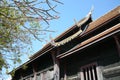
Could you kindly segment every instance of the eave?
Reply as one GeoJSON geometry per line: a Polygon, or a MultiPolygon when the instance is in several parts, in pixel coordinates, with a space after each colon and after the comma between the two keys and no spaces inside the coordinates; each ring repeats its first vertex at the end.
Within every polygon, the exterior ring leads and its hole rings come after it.
{"type": "MultiPolygon", "coordinates": [[[[88,28],[84,34],[80,36],[82,37],[81,38],[96,30],[98,29],[107,23],[108,23],[115,18],[120,16],[120,6],[117,7],[103,16],[94,21],[90,23],[88,28]]],[[[49,43],[47,44],[40,50],[32,56],[31,55],[30,59],[33,59],[39,56],[45,52],[50,50],[54,48],[56,48],[50,44],[52,43],[49,43]]],[[[53,40],[56,41],[58,40],[67,34],[75,28],[76,28],[76,24],[74,24],[74,25],[70,27],[70,28],[65,31],[60,35],[53,40]]],[[[79,23],[81,21],[80,19],[79,23]]]]}
{"type": "MultiPolygon", "coordinates": [[[[54,39],[55,43],[57,41],[72,31],[77,28],[80,27],[85,24],[89,24],[92,20],[91,17],[92,11],[91,11],[86,15],[87,16],[83,18],[83,19],[76,23],[68,29],[65,31],[60,35],[54,39]],[[89,21],[89,22],[88,23],[88,21],[89,21]]],[[[56,47],[52,45],[51,46],[51,42],[47,44],[43,47],[43,48],[29,58],[32,59],[33,59],[37,57],[43,53],[49,50],[50,49],[52,49],[56,47]]]]}
{"type": "Polygon", "coordinates": [[[90,34],[89,33],[98,29],[107,23],[108,23],[115,18],[119,17],[120,15],[120,6],[117,7],[109,12],[102,16],[96,20],[90,23],[88,29],[86,30],[86,34],[90,34]]]}
{"type": "Polygon", "coordinates": [[[120,32],[120,23],[116,25],[98,34],[97,35],[90,38],[80,43],[80,44],[76,46],[77,47],[73,49],[61,54],[57,56],[57,58],[61,59],[76,52],[83,49],[88,47],[89,46],[98,42],[104,39],[117,33],[120,32]]]}

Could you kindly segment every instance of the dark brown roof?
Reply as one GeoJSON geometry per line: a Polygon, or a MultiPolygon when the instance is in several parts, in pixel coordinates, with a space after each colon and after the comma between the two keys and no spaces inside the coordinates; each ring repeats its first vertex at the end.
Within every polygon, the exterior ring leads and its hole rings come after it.
{"type": "Polygon", "coordinates": [[[97,29],[101,27],[101,25],[104,25],[106,23],[111,22],[109,21],[117,17],[118,16],[120,16],[120,6],[118,6],[118,7],[107,13],[96,20],[90,23],[90,24],[87,30],[86,31],[86,32],[90,32],[97,29]]]}
{"type": "MultiPolygon", "coordinates": [[[[120,17],[120,6],[119,6],[113,10],[109,12],[103,16],[94,21],[89,24],[89,26],[84,34],[81,36],[79,37],[81,38],[94,31],[95,31],[100,28],[104,26],[103,25],[107,24],[108,23],[115,18],[120,17]]],[[[90,46],[88,45],[95,41],[97,41],[97,40],[102,38],[107,35],[115,31],[119,31],[120,33],[120,23],[108,29],[103,32],[101,32],[101,33],[94,36],[82,42],[70,50],[57,56],[58,58],[62,58],[67,56],[73,53],[74,53],[74,52],[86,47],[86,46],[90,46]]]]}
{"type": "MultiPolygon", "coordinates": [[[[89,24],[89,26],[84,35],[88,34],[95,30],[100,28],[101,26],[102,28],[102,24],[103,25],[110,22],[110,20],[111,20],[119,16],[120,16],[120,6],[118,6],[118,7],[109,12],[103,16],[94,21],[89,24]]],[[[45,52],[46,52],[47,49],[47,51],[52,50],[50,49],[54,47],[50,44],[52,43],[49,43],[47,44],[39,51],[32,56],[31,57],[30,59],[32,59],[39,56],[40,55],[45,52]]],[[[55,41],[59,40],[60,38],[64,36],[71,31],[77,26],[75,25],[74,25],[67,30],[57,37],[56,36],[55,41]]],[[[81,22],[81,21],[82,20],[78,21],[81,22]]]]}
{"type": "Polygon", "coordinates": [[[94,44],[94,43],[99,41],[114,34],[120,32],[120,23],[106,30],[101,33],[99,33],[99,34],[88,39],[80,43],[79,45],[75,46],[75,48],[64,53],[56,57],[61,58],[63,58],[79,50],[91,45],[94,44]],[[105,38],[105,36],[106,36],[106,37],[105,38]]]}
{"type": "MultiPolygon", "coordinates": [[[[64,36],[71,32],[73,30],[78,27],[81,27],[81,25],[86,24],[87,22],[87,24],[91,22],[91,17],[92,11],[90,11],[85,18],[84,18],[78,22],[76,23],[67,30],[65,31],[60,35],[54,39],[54,41],[58,41],[60,39],[64,36]]],[[[42,48],[42,49],[30,57],[30,59],[32,59],[36,57],[37,57],[43,53],[45,53],[45,52],[50,50],[55,47],[52,45],[51,46],[51,42],[47,44],[42,48]]]]}
{"type": "MultiPolygon", "coordinates": [[[[102,28],[101,24],[102,25],[109,22],[111,20],[119,16],[120,16],[120,6],[118,6],[118,7],[108,13],[96,20],[90,23],[89,27],[88,28],[81,38],[85,36],[93,31],[94,31],[100,28],[101,26],[102,28]]],[[[120,24],[119,24],[115,26],[114,26],[107,30],[97,35],[95,35],[95,36],[88,39],[84,41],[78,45],[73,49],[72,48],[72,52],[68,54],[67,54],[69,51],[65,53],[64,53],[61,55],[60,55],[56,57],[62,58],[73,53],[75,51],[84,47],[93,41],[95,41],[111,33],[115,31],[120,30],[120,24]]],[[[23,64],[28,64],[37,58],[45,53],[51,51],[54,47],[50,44],[52,43],[49,43],[47,44],[40,50],[32,56],[28,62],[27,62],[23,64]]],[[[55,41],[59,40],[60,38],[68,33],[73,30],[76,26],[74,25],[66,31],[64,32],[59,36],[55,38],[55,41]]],[[[22,67],[22,65],[16,69],[17,70],[22,67]]]]}

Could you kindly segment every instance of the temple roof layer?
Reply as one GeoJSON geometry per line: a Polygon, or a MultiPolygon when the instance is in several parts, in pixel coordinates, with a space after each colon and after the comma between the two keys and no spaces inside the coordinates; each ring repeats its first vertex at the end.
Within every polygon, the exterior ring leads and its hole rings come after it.
{"type": "MultiPolygon", "coordinates": [[[[93,35],[95,36],[90,37],[87,39],[83,41],[72,49],[69,50],[64,53],[61,54],[57,56],[60,59],[65,57],[75,52],[76,51],[86,47],[90,45],[95,43],[96,42],[108,37],[116,33],[120,32],[120,21],[119,23],[114,25],[115,26],[111,26],[105,30],[100,32],[100,33],[93,35]]],[[[89,25],[85,31],[84,34],[80,35],[79,35],[82,31],[79,32],[79,34],[73,35],[75,34],[70,35],[72,36],[72,38],[70,37],[67,38],[73,39],[73,37],[77,37],[76,36],[81,39],[89,34],[93,33],[91,32],[96,32],[98,30],[102,27],[105,27],[106,29],[106,26],[103,26],[106,24],[117,18],[120,18],[120,6],[119,6],[113,10],[109,12],[103,16],[92,22],[90,24],[88,23],[89,25]]],[[[29,61],[23,64],[28,64],[30,63],[44,54],[49,52],[53,50],[54,49],[55,49],[57,48],[50,43],[52,42],[49,42],[49,43],[44,46],[44,47],[31,57],[29,61]]],[[[78,27],[76,24],[74,25],[66,31],[64,32],[59,36],[54,39],[55,42],[62,41],[62,38],[63,38],[64,41],[65,37],[64,39],[63,36],[64,37],[76,28],[78,27]]],[[[16,69],[17,70],[21,68],[22,66],[22,65],[16,69]]],[[[83,24],[87,21],[86,19],[84,23],[83,21],[83,24]]],[[[70,40],[68,39],[68,41],[72,41],[70,40]]],[[[79,28],[77,29],[80,30],[79,28]]]]}

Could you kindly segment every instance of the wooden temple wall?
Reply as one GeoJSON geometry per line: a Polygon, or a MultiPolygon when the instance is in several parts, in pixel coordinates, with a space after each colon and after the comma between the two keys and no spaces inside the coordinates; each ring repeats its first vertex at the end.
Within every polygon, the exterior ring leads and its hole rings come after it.
{"type": "MultiPolygon", "coordinates": [[[[115,9],[96,20],[90,23],[89,26],[84,34],[73,39],[62,45],[58,46],[57,47],[50,44],[48,44],[43,48],[36,54],[32,56],[30,60],[21,66],[16,69],[15,74],[15,75],[12,80],[120,80],[120,6],[115,9]],[[21,68],[26,64],[27,68],[25,69],[21,68]]],[[[74,35],[76,31],[79,31],[78,27],[75,24],[74,26],[55,39],[56,41],[60,41],[72,35],[73,33],[74,35]]]]}
{"type": "Polygon", "coordinates": [[[112,38],[105,40],[93,45],[88,48],[78,52],[77,53],[70,56],[69,56],[61,61],[61,68],[62,66],[61,70],[62,72],[61,76],[61,79],[67,80],[119,80],[120,78],[120,60],[119,51],[120,49],[118,49],[120,46],[120,45],[118,45],[119,40],[114,39],[114,37],[110,37],[112,38]],[[92,67],[96,68],[97,69],[93,69],[97,71],[93,73],[92,72],[92,67]],[[84,75],[83,77],[82,75],[83,73],[84,75]],[[94,77],[93,74],[94,74],[95,74],[94,77]],[[96,78],[95,75],[97,76],[96,78]],[[86,79],[85,78],[86,75],[86,79]],[[82,74],[81,73],[82,71],[82,74]]]}

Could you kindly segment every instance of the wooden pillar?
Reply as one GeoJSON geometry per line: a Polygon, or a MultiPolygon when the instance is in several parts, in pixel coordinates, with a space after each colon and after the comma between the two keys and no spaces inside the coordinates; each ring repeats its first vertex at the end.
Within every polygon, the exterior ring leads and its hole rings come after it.
{"type": "Polygon", "coordinates": [[[36,71],[36,64],[34,64],[36,63],[32,64],[33,70],[34,80],[36,80],[37,76],[36,71]]]}
{"type": "Polygon", "coordinates": [[[120,57],[120,40],[119,42],[120,39],[116,36],[114,36],[114,37],[116,44],[118,51],[120,57]]]}
{"type": "Polygon", "coordinates": [[[21,72],[20,70],[20,80],[23,80],[22,70],[21,72]]]}
{"type": "Polygon", "coordinates": [[[82,70],[81,68],[80,75],[81,80],[84,80],[83,68],[82,70]]]}
{"type": "Polygon", "coordinates": [[[60,80],[60,74],[59,61],[56,57],[56,55],[55,51],[52,51],[51,55],[52,55],[53,62],[54,66],[54,73],[53,71],[54,80],[60,80]]]}
{"type": "Polygon", "coordinates": [[[103,67],[100,66],[98,66],[96,67],[98,80],[103,80],[102,70],[100,69],[103,67]]]}
{"type": "Polygon", "coordinates": [[[66,65],[66,60],[64,63],[64,80],[67,80],[67,76],[66,65]]]}

